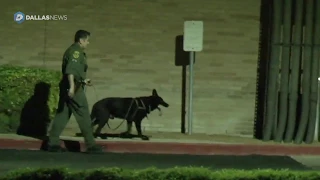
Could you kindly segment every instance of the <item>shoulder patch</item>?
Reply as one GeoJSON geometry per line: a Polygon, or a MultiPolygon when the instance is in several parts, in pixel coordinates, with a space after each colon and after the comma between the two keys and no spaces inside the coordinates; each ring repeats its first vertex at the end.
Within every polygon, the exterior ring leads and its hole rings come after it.
{"type": "Polygon", "coordinates": [[[79,58],[80,52],[78,51],[74,51],[73,53],[73,57],[76,59],[79,58]]]}

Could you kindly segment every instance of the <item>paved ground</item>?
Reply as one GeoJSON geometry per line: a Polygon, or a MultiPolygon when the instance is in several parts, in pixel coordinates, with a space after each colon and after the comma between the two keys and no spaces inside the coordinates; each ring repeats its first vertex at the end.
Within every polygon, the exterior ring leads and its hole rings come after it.
{"type": "MultiPolygon", "coordinates": [[[[278,169],[305,170],[320,170],[320,148],[317,143],[310,145],[300,144],[302,145],[245,142],[240,140],[232,142],[217,138],[213,141],[207,140],[185,139],[172,141],[168,139],[156,138],[146,142],[136,139],[123,140],[119,139],[97,140],[105,149],[106,153],[99,155],[91,155],[80,153],[50,153],[37,150],[42,146],[42,141],[26,137],[14,135],[0,135],[0,152],[0,174],[3,174],[11,170],[20,168],[31,167],[35,168],[42,167],[59,167],[63,166],[78,170],[102,167],[145,168],[152,166],[160,168],[168,168],[178,166],[201,166],[219,170],[231,168],[240,169],[278,169]],[[22,149],[20,150],[9,150],[11,149],[22,149]],[[184,154],[195,154],[193,155],[182,155],[184,154]],[[32,150],[22,150],[24,149],[34,149],[32,150]],[[250,155],[252,154],[262,154],[260,155],[250,155]]],[[[76,137],[65,137],[64,145],[68,144],[74,148],[83,148],[82,138],[76,137]]]]}
{"type": "Polygon", "coordinates": [[[0,150],[0,163],[1,161],[0,170],[1,174],[13,169],[29,167],[48,167],[63,166],[78,170],[82,169],[104,167],[113,167],[115,166],[125,168],[133,168],[137,169],[142,168],[146,168],[152,166],[160,168],[168,168],[176,166],[200,166],[217,169],[233,168],[250,170],[248,169],[266,168],[279,169],[286,168],[294,170],[311,170],[311,168],[301,164],[288,156],[264,156],[260,155],[240,156],[235,156],[227,155],[229,156],[217,155],[208,156],[192,155],[163,155],[141,154],[130,154],[108,153],[97,155],[92,155],[81,153],[51,153],[43,151],[19,150],[0,150]]]}
{"type": "MultiPolygon", "coordinates": [[[[220,142],[216,142],[184,140],[177,139],[173,140],[161,139],[152,139],[149,141],[143,141],[139,139],[113,139],[111,138],[106,140],[97,140],[97,143],[104,147],[104,152],[119,153],[136,153],[159,154],[179,154],[202,155],[249,155],[253,154],[287,156],[300,155],[307,155],[320,156],[320,146],[303,144],[299,145],[289,144],[272,144],[264,143],[266,144],[244,143],[240,141],[236,143],[220,142]]],[[[38,150],[46,144],[45,141],[24,136],[12,135],[4,135],[0,134],[0,148],[5,149],[38,150]]],[[[82,137],[76,137],[60,136],[63,140],[61,145],[64,146],[73,151],[85,150],[85,146],[82,137]]]]}
{"type": "Polygon", "coordinates": [[[291,156],[295,161],[300,162],[300,163],[312,168],[312,169],[316,170],[320,170],[320,156],[309,156],[311,155],[307,156],[306,155],[304,156],[291,156]]]}

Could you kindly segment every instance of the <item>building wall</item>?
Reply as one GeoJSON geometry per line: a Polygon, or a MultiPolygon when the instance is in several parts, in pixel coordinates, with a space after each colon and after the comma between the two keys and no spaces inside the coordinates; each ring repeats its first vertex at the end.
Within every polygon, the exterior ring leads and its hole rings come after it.
{"type": "MultiPolygon", "coordinates": [[[[147,131],[163,131],[180,132],[181,118],[182,67],[175,66],[175,36],[183,34],[183,21],[188,20],[204,20],[204,50],[196,54],[196,62],[194,68],[194,117],[193,132],[197,133],[220,134],[241,134],[250,135],[253,131],[254,108],[259,37],[259,23],[260,1],[256,0],[201,0],[197,1],[191,0],[104,0],[86,1],[62,0],[50,1],[34,0],[30,3],[20,0],[16,1],[6,2],[6,6],[1,6],[0,35],[1,39],[0,48],[0,64],[8,63],[17,65],[30,66],[60,70],[61,57],[64,51],[72,42],[75,31],[79,29],[84,29],[92,32],[91,43],[88,50],[89,76],[95,84],[96,92],[91,87],[87,89],[88,100],[91,105],[100,98],[115,96],[139,96],[150,95],[153,88],[170,104],[170,108],[162,108],[164,114],[159,117],[157,112],[152,113],[143,123],[143,129],[147,131]],[[19,10],[27,14],[56,14],[69,16],[67,21],[29,21],[17,25],[13,20],[13,14],[19,10]]],[[[71,128],[78,128],[73,118],[67,127],[71,128]]],[[[111,125],[115,128],[121,121],[112,121],[111,125]]]]}

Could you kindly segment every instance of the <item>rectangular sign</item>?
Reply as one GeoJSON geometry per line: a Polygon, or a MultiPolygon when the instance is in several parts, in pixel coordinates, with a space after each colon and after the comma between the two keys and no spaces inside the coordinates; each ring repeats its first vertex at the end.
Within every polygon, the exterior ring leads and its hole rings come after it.
{"type": "Polygon", "coordinates": [[[202,51],[203,47],[203,21],[185,21],[184,24],[184,36],[183,47],[184,51],[192,51],[197,52],[202,51]]]}

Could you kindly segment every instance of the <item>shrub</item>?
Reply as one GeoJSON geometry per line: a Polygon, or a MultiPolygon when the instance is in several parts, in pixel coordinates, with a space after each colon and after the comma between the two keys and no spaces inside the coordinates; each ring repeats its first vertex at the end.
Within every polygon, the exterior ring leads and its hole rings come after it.
{"type": "Polygon", "coordinates": [[[95,179],[100,180],[104,179],[121,180],[261,180],[259,179],[268,180],[315,180],[320,179],[320,173],[309,171],[304,172],[284,170],[254,170],[250,171],[238,170],[225,170],[215,171],[204,168],[181,168],[177,167],[175,168],[167,169],[163,170],[152,168],[141,170],[129,170],[117,168],[104,168],[82,171],[73,171],[63,168],[32,169],[25,169],[13,171],[3,176],[2,180],[17,180],[21,179],[26,180],[50,180],[84,180],[95,179]]]}
{"type": "MultiPolygon", "coordinates": [[[[25,122],[30,124],[35,123],[39,123],[39,121],[47,121],[42,123],[48,124],[56,111],[56,106],[58,102],[59,94],[59,90],[60,72],[56,71],[34,68],[21,67],[8,65],[2,65],[0,68],[0,108],[0,133],[10,133],[16,131],[20,123],[19,121],[23,113],[26,114],[24,118],[31,122],[25,122]]],[[[36,127],[36,124],[32,124],[36,127]]]]}

